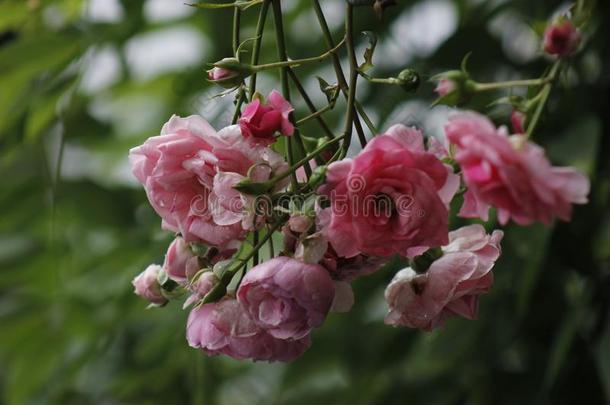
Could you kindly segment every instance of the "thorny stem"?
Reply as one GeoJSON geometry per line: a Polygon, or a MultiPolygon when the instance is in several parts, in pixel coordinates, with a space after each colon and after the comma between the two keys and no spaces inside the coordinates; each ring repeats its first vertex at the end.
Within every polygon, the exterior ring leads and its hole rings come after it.
{"type": "Polygon", "coordinates": [[[312,57],[292,60],[284,60],[277,62],[270,63],[261,65],[254,65],[250,67],[254,72],[259,72],[279,68],[295,67],[298,66],[315,62],[320,62],[332,55],[336,53],[341,47],[344,43],[344,40],[341,40],[335,47],[320,55],[312,57]]]}
{"type": "Polygon", "coordinates": [[[549,82],[550,78],[540,78],[542,79],[537,79],[519,80],[509,81],[490,83],[474,83],[474,90],[478,92],[487,91],[506,88],[513,87],[520,87],[537,86],[545,84],[549,82]]]}

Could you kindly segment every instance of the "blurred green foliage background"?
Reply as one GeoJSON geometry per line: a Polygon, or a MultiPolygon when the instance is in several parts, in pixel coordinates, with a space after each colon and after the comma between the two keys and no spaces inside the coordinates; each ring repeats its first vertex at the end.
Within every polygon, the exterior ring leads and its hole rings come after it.
{"type": "MultiPolygon", "coordinates": [[[[147,304],[132,294],[131,279],[151,262],[161,263],[171,235],[160,230],[160,223],[128,169],[127,151],[158,131],[171,114],[202,114],[219,128],[230,120],[233,97],[211,98],[221,91],[205,82],[206,64],[231,54],[231,10],[199,11],[178,0],[1,0],[0,5],[0,321],[0,404],[311,404],[513,404],[517,403],[598,404],[610,402],[610,25],[609,3],[602,0],[586,32],[587,43],[554,93],[535,140],[545,146],[554,163],[575,165],[591,175],[590,205],[576,208],[573,222],[549,227],[505,227],[504,253],[496,267],[494,289],[481,300],[480,321],[450,320],[444,329],[430,333],[384,327],[383,290],[397,266],[356,282],[356,305],[349,314],[331,314],[325,325],[314,333],[312,349],[293,364],[262,364],[207,357],[187,346],[184,335],[186,314],[176,302],[161,310],[144,310],[147,304]]],[[[473,50],[469,68],[476,79],[486,81],[539,76],[550,62],[539,54],[539,26],[565,4],[559,1],[401,0],[379,21],[371,10],[357,9],[357,29],[377,31],[380,41],[375,56],[375,76],[390,76],[407,67],[417,68],[424,80],[441,71],[456,68],[465,54],[473,50]]],[[[418,125],[437,137],[450,110],[444,107],[429,108],[433,86],[427,82],[415,96],[391,87],[371,87],[362,82],[358,96],[382,129],[395,122],[418,125]]],[[[309,0],[283,1],[291,58],[311,56],[325,50],[309,0]]],[[[333,81],[333,72],[327,64],[297,70],[319,107],[324,102],[314,75],[333,81]]],[[[337,38],[341,38],[343,0],[321,1],[337,38]]],[[[508,109],[487,107],[497,93],[470,106],[490,114],[499,123],[508,123],[508,109]]],[[[270,18],[261,60],[273,62],[276,50],[270,18]]],[[[243,39],[253,36],[256,6],[243,14],[243,39]]],[[[264,91],[278,86],[275,74],[265,74],[259,82],[264,91]]],[[[327,117],[338,129],[341,105],[327,117]]],[[[306,136],[320,136],[314,122],[303,129],[306,136]]],[[[299,116],[307,114],[300,99],[294,98],[299,116]]]]}

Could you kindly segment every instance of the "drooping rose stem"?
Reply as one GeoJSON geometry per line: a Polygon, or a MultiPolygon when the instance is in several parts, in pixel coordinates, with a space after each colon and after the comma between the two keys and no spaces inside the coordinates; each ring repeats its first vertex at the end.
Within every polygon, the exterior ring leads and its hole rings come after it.
{"type": "MultiPolygon", "coordinates": [[[[334,41],[327,22],[318,0],[314,0],[313,3],[315,12],[327,46],[330,49],[334,48],[334,41]]],[[[340,60],[337,54],[333,53],[331,56],[338,84],[347,101],[348,95],[348,84],[344,75],[340,60]]],[[[362,146],[366,145],[366,140],[362,126],[358,115],[355,115],[353,119],[354,126],[358,135],[361,145],[362,146]]],[[[363,108],[359,108],[359,113],[364,117],[366,114],[363,108]]]]}
{"type": "Polygon", "coordinates": [[[539,94],[540,98],[538,99],[536,109],[528,126],[525,136],[527,138],[531,137],[538,123],[547,101],[552,89],[553,82],[555,81],[558,75],[561,65],[561,61],[559,60],[555,62],[546,78],[549,80],[542,88],[539,94]]]}
{"type": "MultiPolygon", "coordinates": [[[[278,52],[278,56],[281,61],[286,62],[288,58],[285,41],[281,4],[281,0],[273,0],[273,8],[278,52]]],[[[289,165],[294,165],[294,155],[292,137],[296,142],[297,146],[301,155],[306,155],[306,149],[298,127],[296,127],[293,136],[286,138],[286,152],[289,165]]],[[[288,80],[288,70],[289,66],[280,69],[280,78],[282,86],[282,92],[286,100],[290,102],[290,88],[288,80]]],[[[298,181],[295,173],[291,173],[291,186],[293,190],[298,190],[298,181]]],[[[304,169],[308,179],[312,172],[309,162],[305,162],[304,169]]],[[[290,113],[290,119],[294,124],[294,114],[290,113]]]]}

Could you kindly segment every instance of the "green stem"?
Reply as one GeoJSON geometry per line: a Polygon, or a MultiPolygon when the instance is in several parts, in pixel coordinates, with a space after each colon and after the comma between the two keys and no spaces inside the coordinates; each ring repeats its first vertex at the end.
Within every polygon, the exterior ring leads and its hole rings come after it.
{"type": "MultiPolygon", "coordinates": [[[[319,0],[314,0],[313,4],[315,12],[327,46],[331,50],[334,46],[334,41],[326,20],[320,5],[319,0]]],[[[333,65],[339,86],[347,101],[348,95],[348,85],[344,74],[338,54],[333,53],[331,56],[333,63],[333,65]]],[[[358,135],[360,142],[362,146],[366,145],[366,140],[362,126],[359,118],[356,114],[354,117],[354,126],[358,135]]]]}
{"type": "MultiPolygon", "coordinates": [[[[287,61],[288,57],[286,48],[281,5],[281,0],[273,0],[273,8],[275,24],[278,53],[279,59],[283,62],[287,61]]],[[[292,144],[293,138],[296,142],[302,156],[306,154],[306,149],[297,126],[292,137],[286,137],[286,152],[288,159],[288,163],[292,164],[294,160],[292,144]]],[[[288,80],[288,73],[290,66],[281,67],[280,74],[280,78],[282,85],[282,91],[287,101],[290,101],[290,88],[288,80]]],[[[295,173],[292,173],[291,180],[291,186],[295,191],[298,187],[298,181],[295,173]]],[[[305,163],[305,170],[308,179],[312,172],[309,162],[305,163]]],[[[289,118],[294,124],[294,115],[292,112],[289,118]]]]}
{"type": "Polygon", "coordinates": [[[321,109],[317,110],[309,115],[302,118],[297,121],[297,125],[300,125],[312,119],[316,118],[316,119],[320,117],[324,113],[333,109],[335,104],[333,103],[327,105],[321,109]]]}
{"type": "Polygon", "coordinates": [[[363,119],[368,128],[371,132],[372,135],[374,136],[379,133],[377,129],[368,116],[365,112],[364,108],[361,104],[361,103],[356,100],[355,102],[355,106],[357,110],[357,111],[363,119]]]}
{"type": "Polygon", "coordinates": [[[240,86],[239,91],[237,98],[236,107],[232,120],[232,125],[236,124],[240,116],[240,113],[241,107],[245,100],[246,96],[245,91],[242,84],[242,86],[240,86]]]}
{"type": "Polygon", "coordinates": [[[234,10],[233,21],[233,34],[232,38],[233,50],[234,55],[237,57],[237,51],[239,47],[240,39],[240,27],[241,13],[241,9],[236,6],[234,10]]]}
{"type": "Polygon", "coordinates": [[[539,121],[547,101],[552,89],[553,81],[556,80],[561,65],[561,61],[557,61],[552,67],[549,73],[546,77],[547,81],[541,90],[539,94],[540,99],[537,104],[536,109],[528,126],[525,136],[528,138],[532,135],[539,121]]]}
{"type": "MultiPolygon", "coordinates": [[[[262,5],[259,13],[256,31],[256,36],[252,52],[251,64],[256,66],[259,62],[260,52],[262,43],[262,39],[267,15],[270,3],[270,0],[265,0],[262,5]]],[[[251,100],[256,90],[257,73],[253,72],[250,78],[249,88],[250,92],[250,100],[251,100]]]]}
{"type": "MultiPolygon", "coordinates": [[[[312,113],[312,114],[318,111],[316,107],[306,92],[302,84],[294,72],[290,67],[288,72],[295,86],[308,107],[312,113]]],[[[320,126],[329,138],[333,138],[334,134],[326,122],[319,114],[316,118],[320,126]]],[[[305,120],[301,120],[296,123],[299,124],[305,120]]]]}
{"type": "MultiPolygon", "coordinates": [[[[252,260],[253,260],[253,267],[257,265],[258,265],[259,259],[258,249],[254,253],[252,260]]],[[[258,244],[259,236],[259,232],[255,230],[253,233],[253,244],[256,246],[258,244]]]]}
{"type": "Polygon", "coordinates": [[[353,34],[353,7],[349,2],[346,7],[346,22],[345,26],[347,49],[350,68],[350,74],[347,103],[347,110],[345,122],[344,136],[346,138],[342,146],[342,156],[344,157],[347,153],[350,144],[353,128],[355,107],[354,105],[355,101],[357,81],[358,73],[354,47],[353,34]]]}
{"type": "Polygon", "coordinates": [[[346,41],[342,40],[337,46],[330,50],[320,55],[312,57],[292,60],[284,60],[277,62],[270,63],[261,65],[255,65],[251,66],[251,69],[256,72],[258,72],[280,68],[294,67],[311,63],[323,61],[325,59],[336,52],[344,43],[346,41]]]}
{"type": "Polygon", "coordinates": [[[537,86],[545,84],[549,82],[549,78],[540,78],[542,79],[537,79],[519,80],[499,82],[489,83],[474,83],[474,90],[478,92],[488,91],[513,87],[522,87],[537,86]]]}

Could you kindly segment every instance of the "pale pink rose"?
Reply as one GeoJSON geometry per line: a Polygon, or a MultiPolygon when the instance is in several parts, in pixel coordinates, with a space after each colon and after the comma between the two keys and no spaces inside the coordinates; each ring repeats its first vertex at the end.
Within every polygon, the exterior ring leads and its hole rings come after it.
{"type": "Polygon", "coordinates": [[[331,206],[322,210],[326,219],[321,227],[323,232],[338,255],[344,257],[352,257],[362,254],[377,256],[389,256],[395,253],[411,256],[419,254],[431,246],[438,246],[447,242],[448,222],[448,205],[459,186],[459,177],[453,174],[452,170],[424,148],[423,137],[419,130],[396,124],[384,134],[379,135],[369,142],[362,152],[353,159],[346,159],[329,165],[325,184],[318,189],[319,193],[328,197],[331,206]]]}
{"type": "Polygon", "coordinates": [[[465,113],[453,117],[445,128],[447,139],[456,146],[455,160],[461,165],[463,177],[468,189],[464,196],[464,203],[458,215],[465,217],[479,217],[487,221],[489,206],[497,207],[499,223],[504,224],[512,218],[517,224],[526,225],[539,221],[549,225],[555,216],[567,222],[571,217],[573,203],[582,204],[586,203],[589,190],[589,182],[586,176],[569,167],[552,167],[542,148],[519,135],[508,136],[504,128],[496,129],[492,122],[484,116],[474,113],[465,113]]]}
{"type": "Polygon", "coordinates": [[[306,264],[288,257],[276,257],[258,265],[247,272],[242,281],[237,293],[237,298],[253,319],[255,323],[277,338],[284,339],[300,339],[308,335],[312,329],[322,324],[331,306],[334,295],[334,287],[333,282],[326,270],[321,266],[313,264],[306,264]]]}
{"type": "Polygon", "coordinates": [[[187,341],[191,347],[202,349],[208,355],[224,354],[237,359],[249,359],[261,361],[276,361],[289,362],[300,356],[310,345],[310,339],[309,334],[298,340],[284,340],[275,338],[255,324],[240,303],[234,299],[224,299],[219,302],[207,304],[192,310],[187,320],[187,341]]]}
{"type": "Polygon", "coordinates": [[[216,81],[231,78],[236,76],[238,75],[234,72],[230,70],[229,70],[223,68],[215,67],[207,71],[208,75],[208,79],[212,81],[216,81]]]}
{"type": "Polygon", "coordinates": [[[204,271],[195,278],[192,283],[187,285],[189,290],[191,294],[185,301],[183,305],[183,309],[198,301],[202,299],[215,287],[219,280],[213,271],[204,271]]]}
{"type": "Polygon", "coordinates": [[[149,200],[156,212],[161,216],[163,228],[175,232],[179,232],[187,242],[198,241],[225,249],[235,248],[246,235],[240,224],[221,226],[214,222],[208,206],[208,200],[219,159],[213,152],[213,146],[210,142],[217,137],[216,131],[201,117],[195,116],[184,118],[173,116],[162,128],[161,135],[150,138],[142,145],[131,150],[129,158],[133,173],[144,186],[149,200]]]}
{"type": "Polygon", "coordinates": [[[440,96],[438,97],[443,97],[454,91],[456,89],[456,85],[455,84],[452,80],[448,79],[442,79],[440,80],[439,80],[436,87],[434,91],[440,96]]]}
{"type": "Polygon", "coordinates": [[[198,259],[191,251],[188,244],[180,237],[176,237],[170,245],[166,254],[163,267],[170,279],[178,283],[182,284],[186,282],[189,276],[195,274],[199,269],[198,259]]]}
{"type": "Polygon", "coordinates": [[[135,294],[145,299],[151,303],[160,306],[166,304],[168,300],[163,296],[161,288],[157,278],[162,269],[161,266],[155,264],[151,264],[141,273],[133,279],[132,284],[135,290],[135,294]]]}
{"type": "Polygon", "coordinates": [[[294,109],[290,103],[284,99],[279,92],[274,90],[267,96],[267,103],[263,104],[257,99],[248,104],[245,108],[239,120],[239,125],[242,131],[243,136],[256,143],[268,145],[274,142],[276,133],[288,136],[292,135],[294,131],[294,127],[289,119],[289,115],[294,109]]]}
{"type": "Polygon", "coordinates": [[[477,318],[479,295],[487,292],[493,283],[492,269],[501,252],[500,243],[503,235],[502,231],[495,231],[489,236],[481,225],[470,225],[449,233],[450,243],[442,248],[443,256],[432,263],[425,273],[419,274],[409,267],[398,272],[386,289],[385,296],[389,309],[384,322],[394,326],[405,326],[429,331],[443,324],[446,318],[456,315],[472,320],[477,318]]]}
{"type": "Polygon", "coordinates": [[[544,33],[543,44],[545,52],[551,55],[555,55],[561,57],[565,57],[571,55],[576,49],[580,43],[581,39],[581,32],[574,26],[572,22],[568,20],[556,22],[547,26],[544,33]]]}

